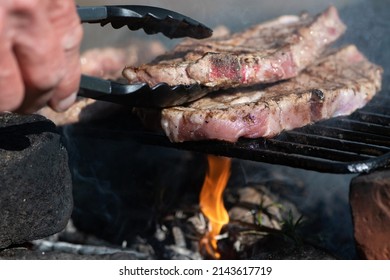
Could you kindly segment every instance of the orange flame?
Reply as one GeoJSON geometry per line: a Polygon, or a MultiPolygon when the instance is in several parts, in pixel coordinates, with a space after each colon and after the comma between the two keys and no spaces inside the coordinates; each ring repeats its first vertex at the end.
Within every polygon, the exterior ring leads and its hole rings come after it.
{"type": "Polygon", "coordinates": [[[217,251],[217,242],[216,237],[220,232],[223,226],[229,222],[229,218],[228,213],[224,206],[223,199],[223,192],[227,184],[230,174],[231,159],[229,158],[213,156],[214,155],[208,155],[209,168],[204,181],[200,195],[200,208],[203,213],[208,219],[210,228],[208,233],[201,241],[201,247],[205,248],[207,253],[214,258],[219,259],[220,255],[217,251]]]}

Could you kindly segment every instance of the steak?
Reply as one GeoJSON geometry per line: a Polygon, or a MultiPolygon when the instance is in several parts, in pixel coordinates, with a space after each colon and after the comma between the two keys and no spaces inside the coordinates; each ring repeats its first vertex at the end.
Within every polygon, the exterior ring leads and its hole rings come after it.
{"type": "Polygon", "coordinates": [[[365,105],[381,87],[381,80],[382,68],[369,62],[352,44],[343,48],[323,56],[318,60],[317,64],[309,67],[296,77],[286,81],[282,81],[268,86],[259,85],[243,88],[236,88],[215,92],[186,106],[181,106],[163,109],[161,113],[161,126],[171,141],[176,142],[211,139],[224,140],[234,142],[240,137],[254,138],[261,137],[272,137],[284,130],[288,130],[306,125],[314,122],[332,117],[351,114],[355,110],[365,105]]]}
{"type": "Polygon", "coordinates": [[[227,36],[202,40],[186,40],[176,46],[173,51],[158,57],[152,63],[142,65],[138,67],[128,67],[124,69],[123,74],[131,83],[138,82],[145,82],[152,85],[162,82],[172,85],[197,83],[211,87],[231,87],[261,83],[269,83],[294,77],[301,71],[316,60],[324,50],[328,46],[340,37],[344,32],[346,28],[340,19],[336,8],[332,6],[314,18],[306,14],[299,16],[282,16],[273,20],[254,26],[242,32],[227,36]]]}

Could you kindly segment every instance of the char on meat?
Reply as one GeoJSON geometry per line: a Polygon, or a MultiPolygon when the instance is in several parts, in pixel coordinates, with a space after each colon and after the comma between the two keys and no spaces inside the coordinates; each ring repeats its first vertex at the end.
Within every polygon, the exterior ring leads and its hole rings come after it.
{"type": "MultiPolygon", "coordinates": [[[[284,130],[288,130],[332,117],[349,114],[365,105],[381,87],[381,79],[382,69],[378,66],[369,62],[352,44],[322,57],[318,59],[317,64],[309,67],[296,77],[289,80],[280,82],[267,86],[259,85],[243,88],[236,88],[215,92],[186,106],[181,106],[163,109],[160,113],[161,126],[171,141],[176,142],[211,139],[215,139],[235,142],[240,137],[254,138],[259,137],[272,137],[284,130]]],[[[147,110],[138,109],[138,113],[144,116],[148,116],[147,110]]]]}
{"type": "Polygon", "coordinates": [[[339,17],[336,8],[332,6],[322,13],[314,17],[305,14],[300,16],[288,15],[254,26],[242,32],[222,37],[200,40],[186,40],[179,44],[171,52],[161,56],[151,63],[142,65],[138,67],[128,67],[124,69],[123,74],[130,82],[146,82],[153,86],[160,82],[165,82],[171,85],[199,83],[211,87],[231,87],[273,82],[294,77],[301,71],[316,60],[324,50],[328,46],[343,34],[345,30],[345,26],[339,17]]]}

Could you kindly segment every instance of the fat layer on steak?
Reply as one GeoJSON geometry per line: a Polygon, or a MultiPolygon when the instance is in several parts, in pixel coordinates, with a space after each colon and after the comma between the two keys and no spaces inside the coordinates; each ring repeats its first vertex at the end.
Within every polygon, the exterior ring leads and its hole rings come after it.
{"type": "Polygon", "coordinates": [[[318,64],[312,66],[303,71],[300,75],[292,79],[267,86],[258,85],[245,88],[237,88],[213,93],[186,106],[168,108],[161,111],[161,126],[171,141],[176,142],[211,139],[215,139],[235,142],[240,137],[254,138],[259,137],[272,137],[284,130],[288,130],[306,125],[321,120],[342,115],[347,115],[366,104],[381,87],[381,80],[382,68],[369,62],[354,46],[350,45],[326,55],[318,60],[318,64]]]}
{"type": "Polygon", "coordinates": [[[197,83],[212,87],[232,87],[242,85],[250,85],[260,83],[268,83],[290,78],[295,76],[319,57],[323,50],[343,34],[346,28],[341,20],[335,7],[331,6],[322,13],[312,17],[306,14],[299,16],[292,15],[279,17],[275,19],[252,27],[242,32],[221,37],[202,40],[186,40],[176,46],[173,51],[159,57],[151,63],[142,65],[138,67],[126,67],[122,73],[130,82],[146,82],[152,85],[162,82],[172,85],[197,83]]]}

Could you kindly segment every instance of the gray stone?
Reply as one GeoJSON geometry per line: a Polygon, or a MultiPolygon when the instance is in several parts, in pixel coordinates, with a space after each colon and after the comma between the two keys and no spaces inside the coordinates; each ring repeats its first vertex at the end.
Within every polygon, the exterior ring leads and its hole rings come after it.
{"type": "Polygon", "coordinates": [[[358,176],[351,181],[350,192],[350,202],[353,216],[354,228],[354,234],[358,251],[363,259],[390,259],[390,170],[372,172],[371,174],[358,176]]]}
{"type": "Polygon", "coordinates": [[[52,122],[41,116],[35,115],[7,114],[0,114],[0,249],[8,246],[46,237],[60,231],[65,227],[73,209],[72,186],[66,150],[60,141],[60,136],[52,122]]]}

